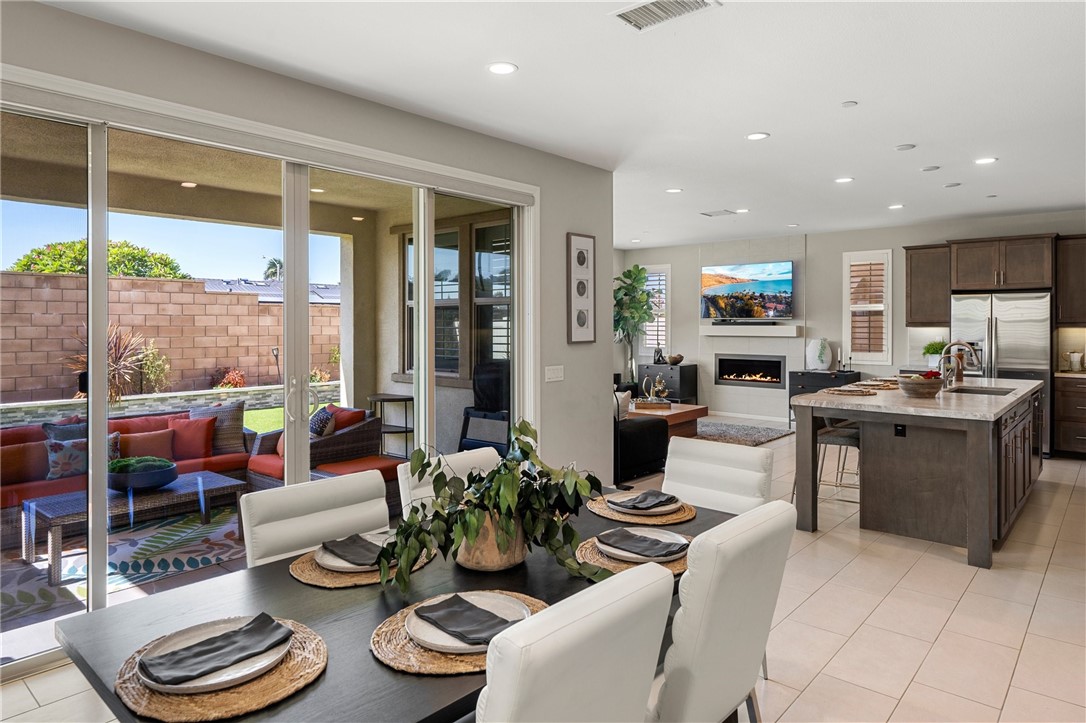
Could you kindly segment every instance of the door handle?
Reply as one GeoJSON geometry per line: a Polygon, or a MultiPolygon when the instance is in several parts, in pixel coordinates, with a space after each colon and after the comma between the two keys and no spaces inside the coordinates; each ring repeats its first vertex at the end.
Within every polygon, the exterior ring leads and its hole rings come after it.
{"type": "Polygon", "coordinates": [[[993,284],[997,286],[999,285],[999,272],[998,270],[994,270],[993,275],[993,284]]]}
{"type": "Polygon", "coordinates": [[[297,377],[291,377],[289,384],[289,390],[285,397],[284,412],[289,422],[293,423],[297,420],[291,411],[292,401],[297,392],[297,377]]]}
{"type": "Polygon", "coordinates": [[[310,415],[312,415],[320,405],[320,401],[318,393],[313,389],[311,387],[307,387],[308,396],[311,402],[309,410],[310,415]]]}

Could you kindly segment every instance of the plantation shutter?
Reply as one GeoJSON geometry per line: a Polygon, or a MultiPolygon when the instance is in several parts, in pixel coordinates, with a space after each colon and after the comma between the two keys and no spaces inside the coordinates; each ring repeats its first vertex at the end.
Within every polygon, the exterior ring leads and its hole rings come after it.
{"type": "Polygon", "coordinates": [[[849,349],[854,361],[890,363],[889,288],[890,260],[889,251],[846,254],[845,262],[847,291],[847,317],[846,324],[849,341],[849,349]]]}
{"type": "Polygon", "coordinates": [[[667,350],[668,345],[667,334],[667,317],[668,267],[646,267],[648,271],[646,288],[655,293],[653,304],[656,314],[655,320],[645,323],[642,345],[648,352],[657,347],[667,350]]]}

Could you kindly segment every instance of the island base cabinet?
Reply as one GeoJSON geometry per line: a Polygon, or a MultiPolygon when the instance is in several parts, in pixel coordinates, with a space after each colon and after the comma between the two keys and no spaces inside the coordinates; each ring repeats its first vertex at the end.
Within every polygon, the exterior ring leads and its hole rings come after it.
{"type": "Polygon", "coordinates": [[[1033,403],[1025,402],[1001,420],[1000,453],[998,477],[998,520],[996,539],[1002,539],[1007,535],[1026,501],[1036,477],[1035,472],[1036,464],[1035,457],[1040,458],[1035,443],[1035,417],[1033,403]]]}
{"type": "Polygon", "coordinates": [[[864,422],[861,427],[860,484],[860,527],[910,537],[961,547],[967,546],[966,459],[966,434],[962,431],[907,425],[904,438],[895,434],[895,423],[864,422]]]}

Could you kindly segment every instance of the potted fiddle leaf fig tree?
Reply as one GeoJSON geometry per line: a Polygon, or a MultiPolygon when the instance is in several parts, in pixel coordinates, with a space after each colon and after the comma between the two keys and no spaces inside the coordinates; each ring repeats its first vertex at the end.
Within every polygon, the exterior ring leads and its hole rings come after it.
{"type": "Polygon", "coordinates": [[[614,279],[613,295],[614,299],[613,316],[614,339],[616,343],[624,343],[627,348],[627,381],[637,383],[635,357],[636,338],[644,332],[644,325],[654,319],[654,308],[653,303],[656,291],[647,287],[648,273],[644,267],[636,264],[614,279]]]}
{"type": "Polygon", "coordinates": [[[580,538],[568,518],[577,513],[594,492],[601,492],[601,482],[593,475],[571,467],[553,468],[542,461],[536,451],[537,433],[530,423],[522,420],[512,426],[509,452],[495,468],[484,473],[473,471],[460,478],[436,457],[429,457],[424,449],[415,449],[410,458],[411,475],[419,481],[431,479],[435,497],[424,505],[413,505],[407,517],[396,527],[395,536],[382,550],[378,561],[382,584],[393,580],[405,594],[409,586],[412,568],[427,549],[431,554],[454,555],[457,563],[473,569],[494,570],[517,565],[532,547],[542,547],[573,575],[601,581],[612,573],[597,566],[577,561],[574,554],[580,538]]]}

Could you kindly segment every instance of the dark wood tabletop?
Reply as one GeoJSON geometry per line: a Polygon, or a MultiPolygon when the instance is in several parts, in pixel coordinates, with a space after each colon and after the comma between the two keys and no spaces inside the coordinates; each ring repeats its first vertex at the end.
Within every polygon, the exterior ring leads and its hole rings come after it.
{"type": "MultiPolygon", "coordinates": [[[[499,589],[523,593],[553,604],[584,589],[591,583],[571,576],[543,550],[534,549],[523,565],[501,572],[472,572],[440,557],[411,576],[411,589],[405,598],[396,587],[367,586],[332,590],[308,586],[294,579],[288,572],[291,558],[213,578],[58,622],[55,637],[120,721],[150,720],[134,716],[112,691],[118,669],[133,651],[153,639],[191,625],[228,616],[254,615],[262,611],[304,623],[321,635],[328,647],[327,669],[313,684],[275,705],[248,716],[254,720],[365,721],[452,721],[472,711],[486,675],[424,676],[396,672],[379,662],[369,650],[369,637],[380,623],[407,605],[444,593],[464,590],[499,589]]],[[[694,536],[734,516],[700,508],[694,520],[664,528],[694,536]]],[[[584,507],[573,523],[583,539],[617,526],[630,526],[597,516],[584,507]]]]}

